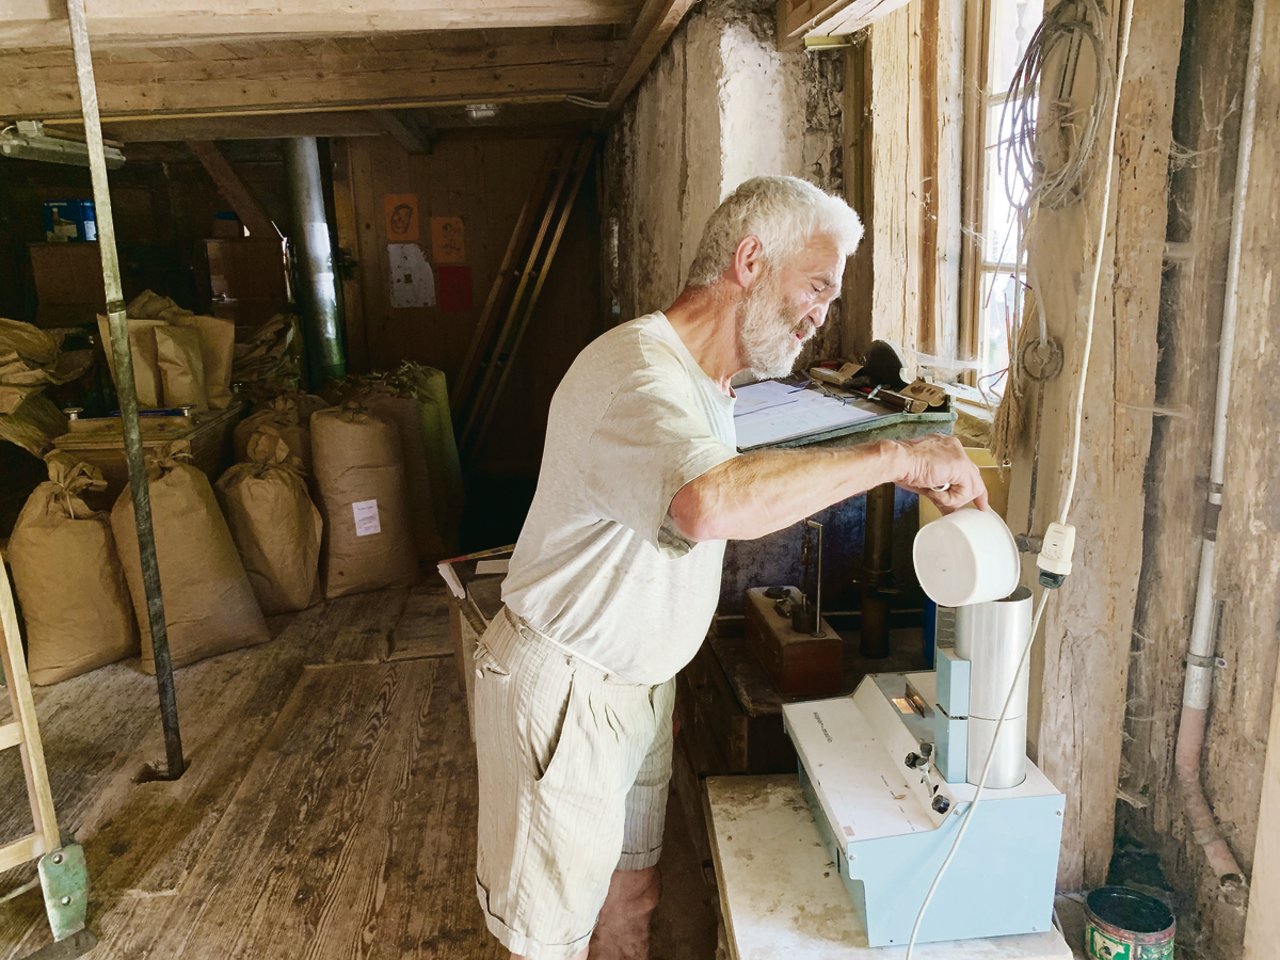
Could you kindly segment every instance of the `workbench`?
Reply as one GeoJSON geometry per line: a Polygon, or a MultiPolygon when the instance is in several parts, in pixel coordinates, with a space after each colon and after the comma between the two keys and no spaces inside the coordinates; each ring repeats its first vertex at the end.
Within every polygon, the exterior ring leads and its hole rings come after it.
{"type": "MultiPolygon", "coordinates": [[[[705,782],[704,804],[721,906],[728,956],[734,960],[902,960],[906,947],[870,948],[861,922],[826,853],[795,774],[768,776],[710,777],[705,782]]],[[[915,948],[914,960],[1071,960],[1073,953],[1058,930],[1042,933],[985,939],[921,944],[915,948]]]]}

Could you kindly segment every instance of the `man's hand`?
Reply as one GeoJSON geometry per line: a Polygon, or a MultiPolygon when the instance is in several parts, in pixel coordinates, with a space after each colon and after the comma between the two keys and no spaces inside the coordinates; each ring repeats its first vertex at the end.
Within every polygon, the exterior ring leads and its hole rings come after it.
{"type": "Polygon", "coordinates": [[[959,440],[950,436],[931,434],[917,439],[898,441],[902,464],[895,483],[931,500],[943,513],[949,513],[971,502],[981,509],[988,509],[988,497],[978,469],[967,456],[959,440]]]}

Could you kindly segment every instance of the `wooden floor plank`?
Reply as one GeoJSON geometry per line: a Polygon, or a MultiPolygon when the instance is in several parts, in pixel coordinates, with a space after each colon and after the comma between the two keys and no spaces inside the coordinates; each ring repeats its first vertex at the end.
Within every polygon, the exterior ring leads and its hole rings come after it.
{"type": "Polygon", "coordinates": [[[404,612],[392,632],[389,658],[395,660],[452,655],[453,649],[449,628],[448,588],[436,577],[433,581],[428,581],[410,591],[404,612]]]}
{"type": "MultiPolygon", "coordinates": [[[[273,642],[182,668],[176,675],[189,769],[178,783],[133,783],[141,764],[164,755],[153,681],[127,662],[36,692],[62,822],[76,825],[88,857],[91,882],[90,926],[99,939],[95,960],[183,957],[187,960],[501,960],[506,955],[484,928],[473,885],[477,793],[473,749],[453,661],[428,652],[442,641],[447,654],[447,616],[431,587],[343,598],[273,623],[273,642]]],[[[652,960],[709,960],[714,951],[714,920],[681,824],[672,819],[668,832],[668,891],[657,917],[652,960]]],[[[23,958],[50,940],[40,895],[34,891],[0,906],[0,960],[23,958]]],[[[0,808],[0,825],[17,819],[8,808],[0,808]]]]}

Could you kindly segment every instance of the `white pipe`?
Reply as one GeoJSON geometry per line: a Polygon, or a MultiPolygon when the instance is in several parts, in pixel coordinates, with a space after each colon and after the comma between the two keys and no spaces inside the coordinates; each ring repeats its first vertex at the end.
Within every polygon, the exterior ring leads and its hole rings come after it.
{"type": "Polygon", "coordinates": [[[1187,818],[1221,884],[1243,882],[1243,872],[1219,830],[1203,787],[1201,761],[1214,669],[1215,599],[1213,595],[1217,529],[1222,501],[1232,369],[1234,357],[1245,207],[1248,193],[1261,69],[1266,0],[1254,0],[1233,204],[1226,289],[1220,342],[1206,522],[1201,543],[1201,552],[1178,738],[1175,753],[1175,771],[1187,818]]]}

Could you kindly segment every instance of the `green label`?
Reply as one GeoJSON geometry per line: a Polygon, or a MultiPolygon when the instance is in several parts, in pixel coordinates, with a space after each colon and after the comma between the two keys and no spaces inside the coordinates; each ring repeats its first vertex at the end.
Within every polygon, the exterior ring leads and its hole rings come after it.
{"type": "Polygon", "coordinates": [[[1112,938],[1094,926],[1089,925],[1086,930],[1086,943],[1088,956],[1093,960],[1134,960],[1130,951],[1130,944],[1112,938]]]}

